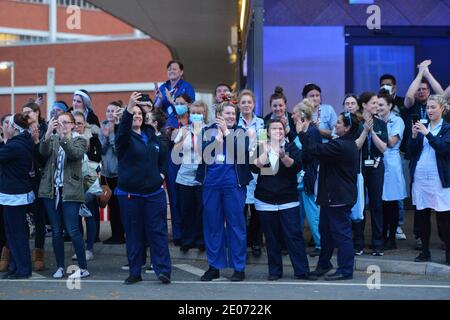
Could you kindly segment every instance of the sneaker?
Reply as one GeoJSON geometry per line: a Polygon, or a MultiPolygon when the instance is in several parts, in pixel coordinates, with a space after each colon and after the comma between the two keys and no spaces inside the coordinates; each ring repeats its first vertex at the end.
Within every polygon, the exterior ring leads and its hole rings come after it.
{"type": "Polygon", "coordinates": [[[308,254],[310,255],[308,256],[313,257],[320,256],[320,252],[321,252],[320,248],[316,248],[308,254]]]}
{"type": "Polygon", "coordinates": [[[372,256],[382,256],[384,255],[383,251],[375,249],[374,251],[373,249],[372,256]]]}
{"type": "Polygon", "coordinates": [[[423,246],[422,242],[420,238],[416,238],[415,250],[421,251],[423,246]]]}
{"type": "Polygon", "coordinates": [[[355,249],[354,251],[354,255],[359,256],[363,255],[364,253],[363,249],[355,249]]]}
{"type": "Polygon", "coordinates": [[[401,227],[399,227],[401,226],[397,227],[396,234],[396,240],[405,240],[407,239],[405,234],[404,233],[401,227]]]}
{"type": "Polygon", "coordinates": [[[243,281],[245,278],[245,272],[235,271],[234,272],[231,278],[230,279],[231,281],[236,282],[243,281]]]}
{"type": "Polygon", "coordinates": [[[94,256],[92,251],[91,250],[87,250],[85,251],[86,257],[86,261],[90,261],[94,259],[94,256]]]}
{"type": "Polygon", "coordinates": [[[71,261],[76,261],[77,260],[77,256],[78,255],[74,254],[71,259],[73,260],[71,261]]]}
{"type": "Polygon", "coordinates": [[[201,278],[200,280],[203,281],[212,281],[212,280],[220,278],[220,273],[219,269],[213,268],[215,267],[210,266],[209,268],[204,274],[201,278]]]}
{"type": "Polygon", "coordinates": [[[90,276],[90,274],[87,269],[79,269],[76,271],[67,278],[72,279],[76,279],[88,277],[90,276]]]}
{"type": "Polygon", "coordinates": [[[150,265],[147,269],[146,267],[145,273],[148,274],[155,273],[155,272],[152,265],[150,265]]]}
{"type": "Polygon", "coordinates": [[[142,281],[142,277],[140,276],[129,276],[124,282],[124,284],[129,285],[134,284],[138,282],[142,281]]]}
{"type": "Polygon", "coordinates": [[[53,278],[58,279],[60,279],[64,277],[65,273],[63,268],[61,267],[59,268],[58,268],[56,272],[53,274],[53,278]]]}

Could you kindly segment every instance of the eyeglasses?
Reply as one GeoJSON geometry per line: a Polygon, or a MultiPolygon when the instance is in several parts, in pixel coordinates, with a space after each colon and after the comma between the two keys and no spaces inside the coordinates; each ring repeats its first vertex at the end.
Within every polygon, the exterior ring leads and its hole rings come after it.
{"type": "Polygon", "coordinates": [[[82,122],[75,122],[75,126],[84,126],[84,123],[82,122]]]}
{"type": "Polygon", "coordinates": [[[69,124],[73,124],[73,122],[61,121],[63,122],[58,122],[61,124],[59,125],[65,126],[69,124]]]}

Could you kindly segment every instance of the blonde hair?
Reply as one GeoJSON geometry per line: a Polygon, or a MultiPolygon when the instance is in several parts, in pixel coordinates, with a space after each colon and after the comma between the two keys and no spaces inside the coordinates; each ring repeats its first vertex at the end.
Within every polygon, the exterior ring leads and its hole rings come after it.
{"type": "Polygon", "coordinates": [[[191,108],[196,107],[202,108],[203,110],[205,121],[208,119],[208,108],[207,104],[203,101],[201,100],[197,100],[199,101],[195,101],[190,105],[189,106],[189,110],[191,110],[191,108]]]}
{"type": "Polygon", "coordinates": [[[225,107],[233,107],[236,113],[237,106],[236,108],[236,105],[228,101],[224,101],[217,106],[216,111],[216,115],[222,113],[225,107]]]}
{"type": "Polygon", "coordinates": [[[240,102],[243,97],[243,96],[247,95],[251,97],[253,101],[254,105],[256,101],[255,98],[254,94],[251,90],[247,89],[245,89],[241,91],[238,97],[238,103],[240,103],[240,102]]]}
{"type": "Polygon", "coordinates": [[[449,112],[450,112],[450,107],[449,103],[446,98],[442,95],[430,95],[428,99],[428,101],[434,101],[442,107],[444,108],[444,113],[449,112]]]}
{"type": "Polygon", "coordinates": [[[305,98],[303,101],[294,106],[293,111],[298,110],[299,113],[303,113],[305,118],[308,120],[311,120],[313,116],[314,105],[313,104],[310,100],[305,98]]]}

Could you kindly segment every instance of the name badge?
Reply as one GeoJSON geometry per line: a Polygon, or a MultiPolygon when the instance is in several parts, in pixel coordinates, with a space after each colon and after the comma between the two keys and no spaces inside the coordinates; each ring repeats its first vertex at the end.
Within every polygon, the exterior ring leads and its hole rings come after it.
{"type": "Polygon", "coordinates": [[[420,122],[423,124],[428,124],[428,120],[426,119],[420,119],[420,122]]]}
{"type": "Polygon", "coordinates": [[[222,154],[218,154],[216,157],[217,162],[224,162],[225,160],[225,156],[222,154]]]}
{"type": "Polygon", "coordinates": [[[375,162],[373,159],[367,159],[369,160],[365,160],[364,163],[365,166],[374,166],[375,162]]]}

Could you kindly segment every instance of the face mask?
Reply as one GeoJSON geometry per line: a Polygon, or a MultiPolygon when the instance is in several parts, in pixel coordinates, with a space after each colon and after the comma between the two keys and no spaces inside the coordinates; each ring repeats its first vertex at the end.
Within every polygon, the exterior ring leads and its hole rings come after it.
{"type": "Polygon", "coordinates": [[[188,108],[188,107],[184,105],[175,105],[175,109],[177,114],[178,115],[180,116],[185,114],[186,112],[187,114],[188,108]]]}
{"type": "Polygon", "coordinates": [[[384,85],[380,87],[380,90],[384,90],[383,89],[389,92],[389,95],[393,95],[392,94],[393,87],[390,85],[384,85]]]}
{"type": "Polygon", "coordinates": [[[204,117],[203,114],[191,114],[190,117],[190,121],[193,122],[203,122],[204,117]]]}

